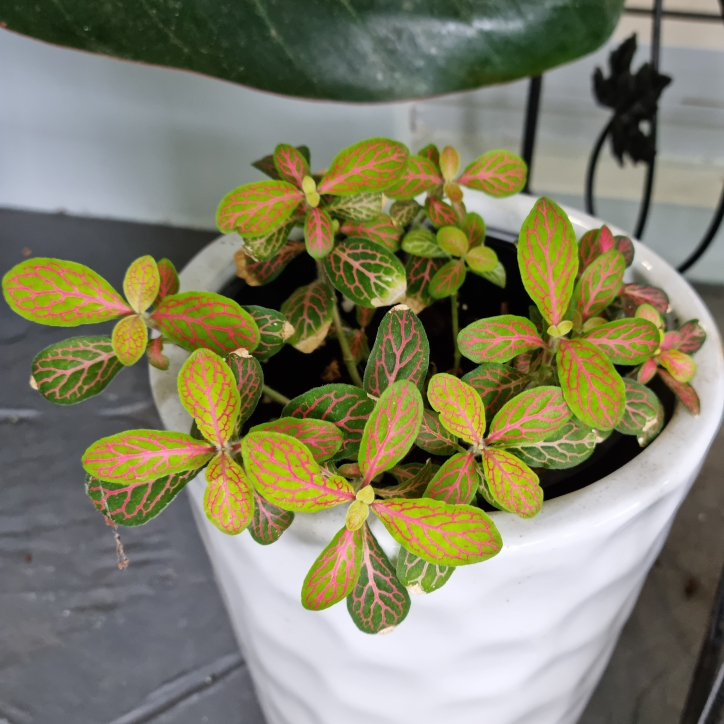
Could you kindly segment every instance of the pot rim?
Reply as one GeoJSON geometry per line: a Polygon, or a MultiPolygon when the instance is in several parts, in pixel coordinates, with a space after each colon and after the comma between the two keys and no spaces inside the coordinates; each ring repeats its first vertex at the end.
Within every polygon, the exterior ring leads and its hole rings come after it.
{"type": "MultiPolygon", "coordinates": [[[[635,259],[628,273],[631,280],[662,287],[670,297],[672,309],[682,321],[697,318],[707,332],[707,340],[696,356],[698,371],[693,383],[702,402],[700,415],[695,418],[678,402],[671,420],[656,440],[632,460],[611,474],[581,489],[545,502],[541,511],[535,518],[526,520],[500,510],[491,513],[508,550],[534,545],[554,548],[565,545],[568,537],[581,535],[624,518],[633,518],[684,483],[701,464],[719,428],[724,407],[724,358],[721,339],[715,322],[702,300],[689,283],[653,250],[634,240],[635,259]]],[[[180,273],[181,290],[218,291],[235,277],[233,255],[241,243],[236,234],[220,236],[199,252],[180,273]]],[[[467,189],[466,206],[482,215],[490,229],[516,234],[538,197],[522,194],[505,199],[495,199],[467,189]]],[[[177,396],[173,376],[150,367],[150,379],[153,396],[166,428],[187,431],[190,421],[177,396]]],[[[587,230],[600,227],[603,221],[564,205],[578,237],[587,230]]],[[[627,235],[624,230],[609,224],[613,233],[627,235]]]]}

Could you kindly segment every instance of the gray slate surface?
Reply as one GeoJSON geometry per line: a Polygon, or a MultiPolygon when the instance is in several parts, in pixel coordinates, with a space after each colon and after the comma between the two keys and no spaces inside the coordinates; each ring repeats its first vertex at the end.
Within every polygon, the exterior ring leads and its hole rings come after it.
{"type": "MultiPolygon", "coordinates": [[[[48,404],[27,386],[31,359],[44,346],[79,332],[34,326],[11,314],[0,302],[0,661],[0,724],[65,724],[264,724],[184,495],[146,527],[120,530],[130,566],[118,572],[113,534],[85,497],[79,455],[92,440],[131,427],[154,427],[161,424],[151,403],[145,364],[124,370],[101,396],[72,408],[60,408],[48,404]]],[[[665,549],[655,566],[603,680],[582,719],[583,724],[676,724],[685,695],[724,554],[724,496],[720,475],[724,452],[719,439],[694,489],[681,510],[665,549]]],[[[141,255],[168,256],[180,267],[214,235],[207,232],[0,210],[0,274],[24,258],[23,250],[87,263],[119,288],[128,262],[141,255]]],[[[700,289],[720,322],[724,322],[724,291],[716,286],[700,289]]]]}

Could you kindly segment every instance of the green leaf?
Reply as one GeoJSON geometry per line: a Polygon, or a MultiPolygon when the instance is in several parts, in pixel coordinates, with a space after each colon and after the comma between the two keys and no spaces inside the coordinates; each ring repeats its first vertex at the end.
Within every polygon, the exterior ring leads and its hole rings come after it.
{"type": "Polygon", "coordinates": [[[363,533],[361,528],[351,532],[345,527],[340,530],[316,560],[305,578],[302,589],[302,605],[309,610],[323,610],[339,602],[352,592],[359,576],[362,562],[363,542],[363,533]]]}
{"type": "Polygon", "coordinates": [[[356,495],[348,482],[339,476],[324,477],[318,464],[307,447],[292,437],[274,432],[250,432],[242,441],[242,452],[245,468],[258,492],[272,503],[286,510],[296,512],[314,512],[353,501],[356,495]]]}
{"type": "Polygon", "coordinates": [[[432,258],[449,259],[449,254],[439,246],[436,236],[429,229],[420,228],[409,231],[402,240],[402,249],[408,253],[419,257],[428,258],[432,258]]]}
{"type": "Polygon", "coordinates": [[[505,150],[493,150],[482,155],[469,164],[458,180],[459,184],[484,192],[489,195],[500,198],[510,196],[521,191],[525,185],[527,177],[527,167],[523,160],[515,154],[505,150]]]}
{"type": "Polygon", "coordinates": [[[626,401],[623,415],[616,427],[617,431],[627,435],[633,435],[637,437],[641,447],[645,447],[657,437],[664,425],[664,408],[656,394],[649,388],[629,378],[623,378],[626,390],[626,401]]]}
{"type": "Polygon", "coordinates": [[[309,210],[306,216],[304,228],[304,233],[306,248],[309,255],[315,259],[321,259],[328,255],[334,246],[334,238],[335,234],[332,223],[332,219],[324,209],[317,207],[309,210]]]}
{"type": "Polygon", "coordinates": [[[264,376],[259,361],[248,354],[244,349],[231,354],[227,357],[226,362],[233,375],[239,395],[239,411],[237,417],[236,433],[238,433],[244,422],[249,418],[256,408],[263,393],[264,376]]]}
{"type": "Polygon", "coordinates": [[[473,387],[481,397],[485,408],[486,418],[492,419],[495,414],[511,399],[523,391],[530,380],[530,376],[506,365],[494,362],[487,362],[480,365],[462,377],[462,381],[473,387]]]}
{"type": "Polygon", "coordinates": [[[538,442],[548,438],[573,416],[560,388],[552,386],[540,386],[520,394],[507,402],[497,414],[490,425],[486,443],[506,446],[517,445],[527,442],[538,442]]]}
{"type": "Polygon", "coordinates": [[[237,269],[237,276],[245,280],[248,285],[253,287],[265,285],[276,279],[291,261],[305,250],[305,244],[301,242],[291,241],[285,244],[278,253],[267,261],[254,261],[241,249],[233,256],[237,269]]]}
{"type": "Polygon", "coordinates": [[[301,190],[304,177],[311,176],[308,159],[296,148],[287,144],[280,144],[276,147],[273,160],[274,165],[281,179],[291,183],[301,190]]]}
{"type": "Polygon", "coordinates": [[[332,422],[307,418],[281,417],[280,419],[254,426],[249,432],[272,431],[292,437],[306,446],[317,462],[322,462],[331,458],[340,450],[343,442],[343,434],[336,425],[332,422]]]}
{"type": "Polygon", "coordinates": [[[430,498],[454,505],[467,504],[472,501],[479,486],[479,477],[477,465],[473,453],[469,452],[455,455],[446,460],[437,472],[429,484],[424,495],[430,498]]]}
{"type": "MultiPolygon", "coordinates": [[[[418,151],[417,155],[421,156],[430,160],[439,170],[440,158],[440,154],[439,150],[435,144],[430,143],[418,151]]],[[[442,173],[440,170],[440,176],[442,173]]]]}
{"type": "Polygon", "coordinates": [[[540,198],[524,222],[520,232],[518,246],[518,260],[524,286],[549,325],[556,325],[563,320],[572,297],[578,266],[578,252],[575,233],[566,213],[551,199],[540,198]]]}
{"type": "Polygon", "coordinates": [[[428,197],[425,202],[425,207],[429,218],[432,224],[438,228],[448,226],[454,226],[458,224],[458,218],[453,208],[436,197],[428,197]]]}
{"type": "Polygon", "coordinates": [[[318,185],[318,193],[323,194],[348,195],[374,191],[383,191],[393,184],[400,176],[407,162],[408,150],[403,144],[384,138],[372,138],[355,144],[341,151],[336,157],[318,185]]]}
{"type": "Polygon", "coordinates": [[[179,278],[174,265],[169,259],[163,258],[157,264],[160,281],[159,290],[153,304],[158,304],[161,300],[167,296],[178,293],[180,285],[179,278]]]}
{"type": "Polygon", "coordinates": [[[288,299],[281,305],[281,312],[295,329],[287,342],[303,353],[311,353],[324,342],[332,322],[334,300],[332,293],[325,283],[318,280],[308,285],[296,289],[288,299]]]}
{"type": "Polygon", "coordinates": [[[286,511],[263,498],[257,491],[253,489],[254,501],[254,514],[248,529],[253,540],[262,545],[269,545],[277,541],[294,520],[294,513],[286,511]]]}
{"type": "Polygon", "coordinates": [[[448,456],[454,454],[457,450],[457,438],[444,427],[440,422],[437,414],[428,410],[424,410],[420,430],[414,444],[431,454],[443,456],[448,456]]]}
{"type": "Polygon", "coordinates": [[[349,196],[341,196],[333,197],[326,203],[325,208],[331,215],[344,219],[361,222],[374,220],[379,216],[382,210],[383,202],[383,194],[379,192],[368,192],[349,196]]]}
{"type": "Polygon", "coordinates": [[[473,272],[486,278],[495,271],[497,273],[498,267],[502,267],[494,250],[482,245],[479,245],[468,252],[465,256],[465,261],[473,272]]]}
{"type": "Polygon", "coordinates": [[[395,466],[389,472],[399,481],[396,485],[383,488],[375,488],[375,494],[380,498],[421,498],[429,483],[440,468],[428,460],[425,464],[419,463],[413,463],[395,466]]]}
{"type": "Polygon", "coordinates": [[[150,256],[143,256],[132,262],[126,272],[123,284],[124,293],[130,305],[137,314],[143,313],[155,301],[160,289],[160,275],[155,260],[150,256]]]}
{"type": "Polygon", "coordinates": [[[659,369],[658,374],[667,386],[674,392],[678,399],[689,411],[695,417],[699,415],[700,411],[700,401],[696,392],[692,386],[678,381],[664,369],[659,369]]]}
{"type": "Polygon", "coordinates": [[[168,358],[163,353],[163,337],[157,337],[152,339],[148,339],[146,351],[148,362],[151,366],[162,371],[166,371],[169,367],[170,363],[168,358]]]}
{"type": "Polygon", "coordinates": [[[467,212],[463,228],[468,237],[469,247],[471,249],[484,243],[486,236],[486,225],[482,217],[478,214],[474,212],[467,212]]]}
{"type": "Polygon", "coordinates": [[[236,231],[243,235],[254,236],[261,236],[285,223],[304,199],[304,193],[288,181],[270,180],[243,185],[228,193],[222,200],[217,208],[216,221],[218,229],[223,233],[230,233],[236,231]]]}
{"type": "Polygon", "coordinates": [[[133,310],[104,279],[86,266],[72,262],[46,258],[31,258],[15,266],[3,276],[2,283],[4,298],[12,310],[29,321],[52,326],[69,327],[106,321],[132,314],[133,310]]]}
{"type": "Polygon", "coordinates": [[[280,175],[274,162],[274,155],[271,154],[251,163],[252,167],[256,168],[269,177],[276,180],[280,180],[280,175]]]}
{"type": "Polygon", "coordinates": [[[435,274],[445,263],[443,259],[428,259],[417,256],[410,255],[406,266],[407,288],[406,294],[401,301],[418,314],[426,307],[431,305],[436,301],[431,295],[429,291],[430,282],[435,274]]]}
{"type": "Polygon", "coordinates": [[[421,391],[427,374],[429,362],[429,344],[425,330],[417,315],[404,305],[398,305],[390,310],[383,319],[378,329],[376,339],[365,369],[363,386],[366,392],[377,397],[396,380],[407,379],[413,382],[421,391]]]}
{"type": "Polygon", "coordinates": [[[503,315],[479,320],[467,326],[459,333],[457,342],[462,355],[471,360],[478,363],[487,362],[506,362],[527,351],[545,346],[534,325],[525,318],[512,315],[503,315]]]}
{"type": "Polygon", "coordinates": [[[441,185],[444,181],[435,163],[422,156],[416,155],[410,155],[399,179],[385,191],[386,197],[400,199],[409,200],[436,186],[441,185]]]}
{"type": "Polygon", "coordinates": [[[506,271],[504,266],[499,261],[491,271],[474,272],[493,284],[501,288],[506,288],[506,271]]]}
{"type": "Polygon", "coordinates": [[[461,257],[465,255],[468,250],[468,238],[465,232],[455,226],[446,226],[437,230],[436,239],[438,246],[449,255],[457,257],[461,257]]]}
{"type": "Polygon", "coordinates": [[[208,350],[200,349],[193,352],[183,365],[178,376],[178,390],[181,402],[195,421],[200,432],[207,440],[220,449],[224,447],[236,429],[238,416],[240,411],[240,394],[232,371],[223,359],[208,350]]]}
{"type": "Polygon", "coordinates": [[[200,469],[209,461],[216,451],[215,447],[204,441],[199,441],[184,433],[150,430],[130,430],[97,440],[85,452],[82,459],[83,466],[87,473],[104,481],[149,482],[171,474],[200,469]]]}
{"type": "Polygon", "coordinates": [[[660,339],[658,330],[652,322],[644,319],[621,319],[601,325],[585,335],[584,338],[607,356],[613,364],[622,365],[635,365],[640,364],[653,355],[658,348],[660,339]]]}
{"type": "Polygon", "coordinates": [[[259,343],[259,331],[252,317],[234,301],[217,293],[188,291],[166,297],[150,315],[151,319],[162,333],[177,345],[189,351],[201,348],[206,348],[220,355],[224,355],[243,347],[252,353],[259,343]]]}
{"type": "Polygon", "coordinates": [[[277,227],[260,236],[245,236],[243,239],[243,250],[252,260],[260,262],[269,260],[278,254],[284,248],[288,241],[289,235],[296,222],[292,220],[277,227]]]}
{"type": "Polygon", "coordinates": [[[96,508],[118,525],[129,526],[136,526],[144,524],[159,514],[198,472],[194,470],[184,472],[166,476],[153,481],[129,483],[103,481],[91,475],[86,474],[86,491],[96,508]]]}
{"type": "Polygon", "coordinates": [[[621,287],[626,266],[624,256],[615,250],[611,250],[597,258],[585,270],[576,284],[574,295],[574,304],[583,321],[598,315],[612,303],[617,296],[621,287]]]}
{"type": "Polygon", "coordinates": [[[624,301],[629,300],[633,307],[633,312],[639,305],[648,304],[652,306],[661,314],[666,314],[669,308],[670,304],[668,296],[663,290],[651,286],[635,284],[624,284],[621,293],[624,298],[624,301]]]}
{"type": "Polygon", "coordinates": [[[661,352],[658,357],[658,361],[659,365],[665,368],[674,379],[681,383],[687,383],[694,377],[697,368],[696,363],[693,358],[676,349],[669,349],[661,352]]]}
{"type": "Polygon", "coordinates": [[[433,408],[440,413],[439,422],[457,438],[462,439],[471,444],[480,444],[483,439],[486,427],[485,412],[482,400],[474,388],[450,374],[442,373],[433,376],[430,380],[427,392],[428,399],[433,408]]]}
{"type": "Polygon", "coordinates": [[[112,343],[113,349],[119,361],[126,366],[130,366],[136,363],[143,355],[146,350],[148,339],[148,331],[144,321],[138,314],[134,314],[117,321],[112,333],[112,343]]]}
{"type": "Polygon", "coordinates": [[[405,227],[413,221],[413,220],[423,208],[418,202],[412,199],[395,201],[390,208],[389,213],[392,219],[397,223],[400,228],[405,227]]]}
{"type": "Polygon", "coordinates": [[[600,247],[598,241],[601,229],[592,229],[584,233],[579,240],[579,269],[584,269],[590,265],[600,254],[600,247]]]}
{"type": "Polygon", "coordinates": [[[366,239],[386,249],[391,252],[395,252],[399,250],[400,246],[401,229],[393,221],[391,217],[385,214],[381,214],[371,221],[356,222],[354,221],[347,221],[341,226],[340,231],[348,236],[353,237],[366,239]]]}
{"type": "Polygon", "coordinates": [[[251,523],[254,512],[254,497],[252,488],[242,468],[226,452],[220,452],[210,463],[205,471],[207,483],[203,501],[205,512],[208,518],[220,531],[229,535],[236,535],[244,531],[251,523]]]}
{"type": "Polygon", "coordinates": [[[262,362],[267,361],[281,350],[286,342],[293,333],[294,329],[283,314],[278,311],[255,305],[245,305],[241,308],[250,315],[259,329],[260,337],[259,343],[253,353],[254,357],[262,362]]]}
{"type": "Polygon", "coordinates": [[[445,264],[436,272],[431,281],[429,287],[429,292],[432,297],[436,299],[444,298],[455,294],[465,281],[466,273],[466,269],[464,261],[460,259],[456,259],[450,261],[445,264]]]}
{"type": "Polygon", "coordinates": [[[582,339],[571,340],[561,339],[556,356],[559,378],[565,399],[574,414],[588,426],[598,430],[611,430],[617,425],[623,413],[625,401],[625,390],[623,381],[607,357],[590,342],[582,339]]]}
{"type": "Polygon", "coordinates": [[[409,551],[432,563],[455,566],[480,562],[495,556],[502,547],[501,537],[492,520],[481,509],[466,505],[455,506],[428,498],[412,500],[394,499],[374,502],[371,507],[394,539],[409,551]]]}
{"type": "Polygon", "coordinates": [[[362,555],[360,571],[355,587],[347,597],[347,608],[354,622],[362,632],[373,634],[390,631],[404,620],[410,609],[410,596],[397,578],[395,570],[366,523],[362,529],[362,555]]]}
{"type": "Polygon", "coordinates": [[[398,557],[396,571],[398,578],[403,585],[415,593],[431,593],[440,588],[448,581],[455,569],[455,566],[439,566],[424,560],[402,547],[398,557]]]}
{"type": "Polygon", "coordinates": [[[361,239],[347,239],[336,246],[323,262],[326,273],[333,284],[340,292],[360,306],[373,307],[389,306],[397,302],[404,294],[407,286],[404,267],[392,253],[369,241],[361,239]]]}
{"type": "Polygon", "coordinates": [[[494,448],[486,448],[483,452],[483,469],[489,492],[495,503],[504,510],[514,513],[523,518],[529,518],[534,516],[541,510],[543,502],[543,491],[539,484],[538,476],[523,462],[508,451],[494,448]]]}
{"type": "Polygon", "coordinates": [[[379,474],[393,467],[405,456],[414,443],[420,428],[423,410],[422,396],[416,386],[410,380],[397,380],[384,390],[378,400],[365,426],[358,457],[359,466],[364,477],[363,486],[368,484],[379,474]]]}
{"type": "Polygon", "coordinates": [[[546,440],[531,443],[527,442],[517,447],[509,447],[507,451],[514,455],[529,466],[550,469],[566,469],[575,467],[590,457],[595,448],[597,440],[597,433],[574,417],[564,424],[559,430],[546,440]]]}
{"type": "Polygon", "coordinates": [[[315,388],[291,400],[282,410],[282,415],[298,418],[309,418],[334,422],[344,435],[344,444],[334,459],[345,459],[356,458],[362,438],[364,428],[375,403],[358,387],[345,384],[331,384],[315,388]]]}
{"type": "Polygon", "coordinates": [[[49,346],[36,356],[32,364],[32,377],[37,385],[39,392],[48,400],[56,404],[67,405],[73,404],[89,398],[102,392],[123,367],[113,351],[110,336],[87,336],[68,339],[49,346]]]}

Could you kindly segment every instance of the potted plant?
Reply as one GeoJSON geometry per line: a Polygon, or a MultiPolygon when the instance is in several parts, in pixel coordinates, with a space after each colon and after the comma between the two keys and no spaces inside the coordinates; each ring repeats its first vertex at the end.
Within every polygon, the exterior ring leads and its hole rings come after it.
{"type": "Polygon", "coordinates": [[[460,171],[458,151],[428,146],[416,154],[388,139],[368,139],[340,152],[326,171],[312,173],[308,149],[282,144],[255,165],[271,178],[234,189],[220,202],[216,223],[227,236],[204,251],[181,276],[197,290],[184,291],[171,263],[142,256],[126,272],[124,298],[86,266],[50,259],[27,259],[4,275],[3,290],[8,304],[27,320],[64,326],[118,319],[111,336],[76,337],[43,350],[32,363],[31,383],[49,401],[69,405],[101,392],[121,369],[146,357],[153,369],[154,393],[169,430],[132,430],[97,441],[83,454],[87,493],[112,525],[140,525],[155,517],[186,486],[269,722],[453,721],[574,721],[592,690],[675,511],[700,467],[724,406],[722,358],[713,321],[687,284],[649,251],[600,224],[578,236],[567,213],[552,200],[515,197],[525,183],[526,167],[514,153],[491,150],[460,171]],[[492,244],[475,190],[495,200],[490,215],[517,213],[517,248],[492,244]],[[701,352],[704,406],[691,383],[707,333],[715,338],[701,352]],[[670,289],[627,277],[637,255],[644,271],[670,289]],[[219,294],[233,267],[242,281],[233,291],[244,304],[219,294]],[[433,594],[421,598],[410,614],[411,594],[433,594]],[[276,297],[279,310],[255,303],[276,297]]]}

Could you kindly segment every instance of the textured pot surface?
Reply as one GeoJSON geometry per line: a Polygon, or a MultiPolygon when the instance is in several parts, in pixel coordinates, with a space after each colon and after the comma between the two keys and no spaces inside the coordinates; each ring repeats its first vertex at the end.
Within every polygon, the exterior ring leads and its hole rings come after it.
{"type": "MultiPolygon", "coordinates": [[[[648,572],[664,542],[675,513],[697,475],[720,422],[724,401],[724,362],[718,330],[706,307],[688,283],[652,251],[637,243],[632,278],[665,288],[681,321],[698,317],[709,338],[696,357],[699,370],[694,382],[702,403],[701,415],[694,419],[680,404],[660,437],[624,468],[581,490],[545,503],[541,514],[529,521],[501,512],[492,513],[505,545],[499,556],[485,563],[458,569],[445,587],[431,595],[415,596],[409,617],[390,635],[370,636],[357,631],[342,603],[323,612],[307,612],[300,604],[301,582],[313,561],[343,523],[344,510],[297,516],[291,528],[271,547],[258,546],[246,533],[236,537],[224,536],[206,520],[202,507],[203,475],[189,485],[194,512],[269,724],[568,724],[576,721],[601,675],[648,572]]],[[[223,237],[202,251],[181,274],[182,289],[220,289],[234,274],[232,258],[239,239],[223,237]]],[[[489,227],[516,232],[535,201],[525,195],[497,201],[466,190],[467,207],[482,214],[489,227]]],[[[191,422],[175,394],[175,377],[185,353],[171,348],[172,368],[167,374],[151,369],[154,398],[167,428],[188,431],[191,422]]],[[[581,212],[568,210],[578,235],[601,224],[581,212]]],[[[372,528],[389,554],[396,555],[394,543],[379,525],[372,528]]]]}

